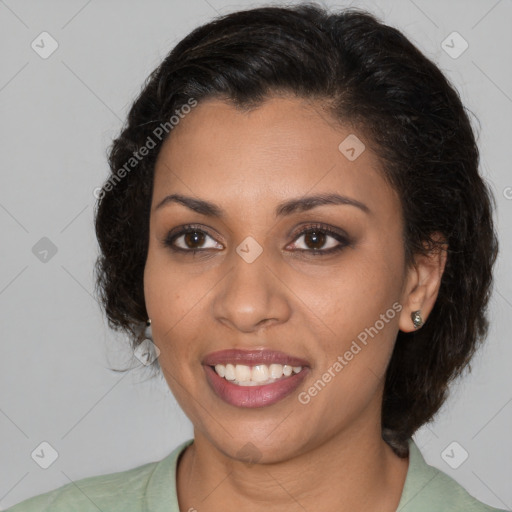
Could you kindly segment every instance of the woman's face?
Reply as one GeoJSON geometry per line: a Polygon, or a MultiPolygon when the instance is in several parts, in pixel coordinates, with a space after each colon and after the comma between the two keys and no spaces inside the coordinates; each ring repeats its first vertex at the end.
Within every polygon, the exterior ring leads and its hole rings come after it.
{"type": "Polygon", "coordinates": [[[152,322],[153,340],[160,350],[159,362],[170,389],[194,425],[196,438],[200,434],[228,456],[245,460],[250,442],[262,462],[282,460],[312,449],[336,435],[356,436],[380,433],[381,400],[385,372],[402,318],[411,311],[404,306],[410,291],[410,271],[405,268],[401,210],[398,196],[382,178],[377,157],[366,147],[363,135],[337,126],[319,109],[296,98],[273,98],[246,114],[219,100],[203,101],[181,120],[163,146],[156,165],[150,224],[150,242],[144,277],[146,307],[152,322]],[[210,366],[246,363],[234,371],[240,382],[250,374],[255,381],[266,378],[266,371],[278,371],[284,356],[267,353],[274,350],[302,361],[301,370],[268,385],[244,386],[226,380],[233,375],[218,376],[210,366]],[[322,204],[313,202],[282,208],[282,204],[335,194],[348,198],[344,203],[322,204]],[[237,359],[231,352],[221,358],[212,353],[228,349],[262,353],[270,359],[237,359]],[[196,201],[188,206],[169,199],[157,207],[171,193],[196,201]],[[204,209],[195,211],[202,201],[215,204],[218,216],[204,209]],[[191,234],[178,234],[188,224],[194,225],[191,234]],[[254,368],[256,362],[269,364],[254,368]]]}

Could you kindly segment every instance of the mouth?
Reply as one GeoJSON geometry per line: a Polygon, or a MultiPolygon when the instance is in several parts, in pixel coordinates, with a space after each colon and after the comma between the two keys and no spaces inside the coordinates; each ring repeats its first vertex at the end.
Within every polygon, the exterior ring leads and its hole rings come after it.
{"type": "Polygon", "coordinates": [[[212,389],[223,401],[238,407],[262,407],[276,403],[292,393],[304,379],[310,369],[307,361],[278,351],[264,350],[246,350],[230,349],[209,354],[203,361],[203,365],[209,385],[212,389]]]}
{"type": "Polygon", "coordinates": [[[249,386],[266,385],[277,381],[302,371],[302,366],[294,366],[278,364],[267,365],[263,364],[252,366],[237,364],[236,365],[228,363],[227,365],[219,364],[211,366],[218,375],[226,380],[231,382],[236,385],[241,386],[249,386]]]}

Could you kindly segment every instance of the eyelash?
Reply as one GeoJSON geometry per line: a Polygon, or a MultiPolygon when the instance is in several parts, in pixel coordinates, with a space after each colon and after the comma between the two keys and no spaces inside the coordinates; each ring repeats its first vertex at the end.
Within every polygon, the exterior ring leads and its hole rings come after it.
{"type": "MultiPolygon", "coordinates": [[[[327,250],[323,249],[296,249],[296,251],[307,253],[313,256],[321,256],[330,255],[338,252],[351,245],[352,241],[347,235],[334,230],[326,225],[318,224],[312,224],[306,226],[293,237],[294,242],[302,236],[311,232],[319,232],[327,235],[338,241],[340,244],[327,250]]],[[[202,233],[212,238],[210,234],[197,225],[188,224],[182,227],[179,231],[174,233],[171,231],[163,241],[164,245],[169,248],[174,252],[179,253],[185,253],[193,255],[213,249],[183,249],[174,245],[175,240],[184,235],[197,232],[202,233]]]]}

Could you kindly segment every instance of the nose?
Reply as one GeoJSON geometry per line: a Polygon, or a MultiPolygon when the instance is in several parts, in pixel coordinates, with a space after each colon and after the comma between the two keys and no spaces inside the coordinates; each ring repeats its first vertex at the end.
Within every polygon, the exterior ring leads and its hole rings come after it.
{"type": "Polygon", "coordinates": [[[255,332],[262,328],[283,323],[289,319],[291,312],[290,304],[286,294],[287,287],[279,278],[276,271],[268,266],[264,253],[250,264],[234,252],[232,259],[233,265],[227,276],[220,283],[213,301],[213,313],[217,321],[241,332],[248,333],[255,332]]]}

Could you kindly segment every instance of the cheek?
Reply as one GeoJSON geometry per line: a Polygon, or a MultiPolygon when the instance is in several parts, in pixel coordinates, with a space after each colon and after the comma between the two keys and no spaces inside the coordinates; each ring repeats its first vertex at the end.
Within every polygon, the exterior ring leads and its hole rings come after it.
{"type": "Polygon", "coordinates": [[[329,287],[322,293],[316,292],[315,299],[314,314],[310,313],[310,320],[322,328],[322,334],[316,337],[317,346],[315,351],[318,363],[315,372],[314,380],[307,385],[314,387],[303,390],[310,396],[315,396],[317,410],[329,410],[336,404],[335,412],[336,418],[351,421],[374,399],[381,388],[398,330],[398,310],[401,306],[397,301],[396,283],[398,279],[392,275],[386,275],[384,266],[376,266],[367,267],[363,264],[357,273],[352,266],[350,272],[339,272],[329,283],[329,287]],[[326,391],[317,392],[324,387],[324,382],[326,391]],[[321,322],[314,318],[319,315],[321,322]]]}
{"type": "Polygon", "coordinates": [[[177,354],[190,344],[178,343],[175,341],[183,338],[184,332],[190,324],[186,320],[191,311],[200,298],[198,288],[189,284],[182,274],[173,269],[168,261],[160,254],[152,252],[150,247],[144,273],[144,290],[146,307],[149,317],[152,321],[152,329],[154,342],[160,350],[162,362],[168,362],[168,354],[177,354]]]}
{"type": "Polygon", "coordinates": [[[190,408],[188,401],[190,394],[198,394],[192,390],[198,378],[192,374],[195,344],[189,341],[196,338],[197,320],[194,316],[197,312],[197,304],[204,292],[201,292],[191,278],[172,269],[168,261],[159,254],[155,255],[149,251],[144,274],[144,288],[146,304],[148,315],[152,320],[153,341],[160,350],[159,363],[163,374],[173,395],[188,416],[199,422],[194,408],[190,408]]]}
{"type": "Polygon", "coordinates": [[[144,290],[146,306],[149,317],[155,320],[156,325],[161,326],[161,330],[169,330],[172,326],[181,327],[182,321],[198,304],[208,289],[208,283],[207,274],[201,273],[189,273],[178,264],[174,263],[165,250],[152,248],[154,244],[150,242],[150,246],[144,272],[144,290]]]}
{"type": "Polygon", "coordinates": [[[189,386],[193,386],[199,377],[195,372],[202,370],[198,364],[198,353],[208,346],[209,334],[207,323],[211,321],[211,310],[209,306],[217,283],[221,277],[218,273],[205,271],[199,265],[195,271],[192,266],[181,265],[171,261],[166,251],[152,251],[150,247],[144,273],[144,287],[146,307],[153,326],[153,340],[160,351],[160,366],[174,394],[180,395],[180,385],[173,381],[172,375],[179,376],[179,382],[187,382],[189,386]]]}
{"type": "Polygon", "coordinates": [[[313,275],[300,274],[295,277],[294,290],[299,298],[303,299],[312,314],[325,322],[326,326],[331,327],[335,334],[354,335],[360,330],[373,324],[400,296],[401,284],[403,277],[400,271],[400,264],[371,254],[366,254],[362,251],[357,251],[348,257],[340,264],[317,272],[313,275]]]}
{"type": "Polygon", "coordinates": [[[402,278],[400,258],[383,251],[361,251],[354,252],[339,265],[326,271],[324,276],[314,275],[297,279],[294,289],[300,300],[297,305],[308,319],[306,323],[314,327],[314,335],[318,344],[317,356],[321,354],[317,371],[321,373],[328,370],[337,360],[338,356],[346,356],[347,364],[343,371],[347,383],[364,380],[371,376],[373,380],[382,377],[392,352],[398,329],[400,287],[402,278]]]}

